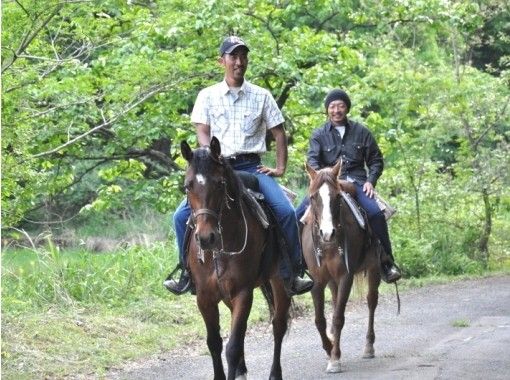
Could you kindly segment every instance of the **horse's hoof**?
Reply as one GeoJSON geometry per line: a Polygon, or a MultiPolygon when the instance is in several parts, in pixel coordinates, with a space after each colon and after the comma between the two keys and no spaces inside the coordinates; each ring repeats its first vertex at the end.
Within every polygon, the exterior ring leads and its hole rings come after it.
{"type": "Polygon", "coordinates": [[[375,352],[373,348],[369,349],[365,349],[365,350],[363,354],[363,358],[366,359],[370,359],[375,357],[375,352]]]}
{"type": "Polygon", "coordinates": [[[247,378],[246,374],[243,374],[238,376],[234,379],[237,380],[247,380],[247,378]]]}
{"type": "Polygon", "coordinates": [[[337,373],[341,372],[341,367],[340,360],[330,360],[328,363],[326,371],[328,373],[337,373]]]}

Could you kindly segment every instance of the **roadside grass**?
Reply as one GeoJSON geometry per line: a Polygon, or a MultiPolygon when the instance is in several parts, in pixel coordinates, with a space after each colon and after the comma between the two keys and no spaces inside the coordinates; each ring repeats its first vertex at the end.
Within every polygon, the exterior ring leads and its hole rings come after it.
{"type": "Polygon", "coordinates": [[[452,322],[452,326],[462,328],[471,326],[469,320],[461,319],[460,320],[456,320],[452,322]]]}
{"type": "MultiPolygon", "coordinates": [[[[62,252],[52,245],[45,249],[13,251],[7,250],[2,253],[2,379],[14,379],[88,377],[103,378],[108,370],[126,362],[161,354],[205,340],[205,327],[193,297],[189,295],[178,297],[171,294],[163,288],[162,282],[170,269],[175,265],[173,248],[163,243],[157,243],[147,248],[136,247],[111,253],[93,254],[80,250],[62,252]]],[[[249,324],[270,323],[268,309],[261,293],[257,290],[249,324]]],[[[227,334],[230,322],[229,310],[222,304],[221,311],[222,334],[227,334]]]]}
{"type": "MultiPolygon", "coordinates": [[[[179,297],[172,295],[163,288],[162,281],[175,263],[174,244],[156,243],[143,247],[137,246],[108,253],[93,253],[78,249],[61,251],[49,242],[48,247],[28,250],[2,251],[2,378],[10,380],[44,378],[58,379],[69,378],[105,378],[109,369],[121,367],[127,363],[161,355],[180,348],[198,345],[207,353],[205,342],[206,331],[193,296],[187,295],[179,297]]],[[[261,292],[256,291],[249,327],[266,324],[270,330],[269,313],[261,292]]],[[[403,280],[400,289],[450,281],[459,277],[437,276],[429,279],[415,278],[403,280]]],[[[312,295],[306,294],[295,299],[294,309],[295,315],[311,315],[313,311],[312,295]]],[[[228,335],[230,320],[229,309],[221,305],[221,323],[223,337],[228,335]]],[[[356,281],[352,296],[359,299],[364,297],[364,283],[356,281]]],[[[395,292],[392,285],[383,284],[380,289],[382,293],[395,292]]]]}

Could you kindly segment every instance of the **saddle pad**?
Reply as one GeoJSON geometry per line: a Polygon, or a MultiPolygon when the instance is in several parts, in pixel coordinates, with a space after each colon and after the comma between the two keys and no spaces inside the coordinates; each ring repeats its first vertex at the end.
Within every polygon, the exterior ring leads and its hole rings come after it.
{"type": "Polygon", "coordinates": [[[356,203],[350,194],[343,191],[341,191],[341,194],[343,198],[349,207],[354,216],[357,221],[359,226],[364,230],[366,229],[365,220],[358,207],[356,203]]]}

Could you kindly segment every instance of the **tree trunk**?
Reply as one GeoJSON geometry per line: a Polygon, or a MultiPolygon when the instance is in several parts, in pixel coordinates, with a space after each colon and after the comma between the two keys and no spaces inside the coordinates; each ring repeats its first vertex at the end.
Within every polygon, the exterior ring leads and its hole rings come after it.
{"type": "Polygon", "coordinates": [[[482,191],[482,196],[484,203],[485,214],[484,225],[479,244],[479,249],[486,268],[488,266],[489,256],[489,251],[488,247],[490,234],[491,234],[492,224],[492,210],[488,193],[487,188],[484,187],[482,191]]]}

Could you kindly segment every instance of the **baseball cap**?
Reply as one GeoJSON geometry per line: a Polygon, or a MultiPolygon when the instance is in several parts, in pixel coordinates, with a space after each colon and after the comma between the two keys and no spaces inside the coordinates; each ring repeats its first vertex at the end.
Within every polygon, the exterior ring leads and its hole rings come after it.
{"type": "Polygon", "coordinates": [[[220,52],[220,57],[224,54],[228,54],[232,53],[232,51],[238,47],[243,46],[249,51],[249,49],[245,42],[240,38],[236,36],[230,36],[226,38],[225,38],[222,43],[219,50],[220,52]]]}

